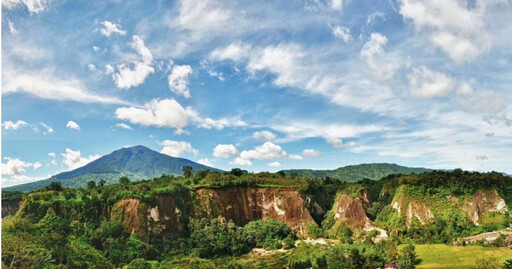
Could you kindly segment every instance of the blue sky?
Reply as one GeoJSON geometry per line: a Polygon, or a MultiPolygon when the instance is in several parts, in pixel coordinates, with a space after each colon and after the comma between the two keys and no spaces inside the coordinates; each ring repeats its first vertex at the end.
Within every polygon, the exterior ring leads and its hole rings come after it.
{"type": "Polygon", "coordinates": [[[141,144],[165,154],[183,157],[222,169],[239,167],[252,171],[273,171],[292,168],[314,168],[331,169],[349,164],[386,162],[434,168],[462,168],[467,170],[512,172],[512,93],[512,42],[512,2],[504,0],[483,1],[397,0],[383,1],[345,0],[267,1],[115,1],[8,0],[2,3],[2,185],[7,186],[46,178],[57,173],[73,169],[122,147],[141,144]]]}

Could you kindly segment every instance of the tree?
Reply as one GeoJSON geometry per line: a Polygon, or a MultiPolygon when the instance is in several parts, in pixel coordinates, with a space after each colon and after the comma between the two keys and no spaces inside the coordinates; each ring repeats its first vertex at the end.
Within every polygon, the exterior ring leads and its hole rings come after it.
{"type": "Polygon", "coordinates": [[[61,182],[57,181],[54,181],[53,183],[52,181],[48,187],[49,190],[57,191],[61,191],[63,190],[61,182]]]}
{"type": "Polygon", "coordinates": [[[124,185],[122,186],[126,186],[130,184],[130,179],[128,177],[124,176],[119,179],[119,184],[124,185]]]}
{"type": "Polygon", "coordinates": [[[398,258],[399,262],[402,266],[402,268],[406,269],[410,269],[414,268],[416,260],[416,254],[414,246],[410,244],[405,244],[407,245],[400,245],[398,248],[398,258]]]}
{"type": "Polygon", "coordinates": [[[96,188],[96,182],[92,180],[87,182],[87,187],[88,189],[92,189],[96,188]]]}
{"type": "Polygon", "coordinates": [[[503,265],[502,264],[502,269],[512,269],[512,259],[508,259],[508,261],[507,259],[503,265]]]}
{"type": "Polygon", "coordinates": [[[193,168],[190,166],[184,166],[182,169],[183,173],[185,178],[190,178],[192,176],[193,172],[193,168]]]}
{"type": "Polygon", "coordinates": [[[99,181],[99,187],[103,187],[105,185],[106,181],[102,179],[99,181]]]}

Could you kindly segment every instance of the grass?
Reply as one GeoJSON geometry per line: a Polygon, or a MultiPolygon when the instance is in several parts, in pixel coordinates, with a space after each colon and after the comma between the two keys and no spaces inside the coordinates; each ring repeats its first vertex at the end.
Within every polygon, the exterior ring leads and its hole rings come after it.
{"type": "Polygon", "coordinates": [[[497,258],[502,262],[508,259],[512,259],[512,250],[508,248],[487,247],[475,246],[452,246],[441,244],[425,244],[423,245],[415,245],[418,257],[421,261],[417,268],[423,269],[428,268],[446,268],[450,269],[467,268],[472,268],[475,264],[476,260],[488,256],[493,256],[497,258]]]}

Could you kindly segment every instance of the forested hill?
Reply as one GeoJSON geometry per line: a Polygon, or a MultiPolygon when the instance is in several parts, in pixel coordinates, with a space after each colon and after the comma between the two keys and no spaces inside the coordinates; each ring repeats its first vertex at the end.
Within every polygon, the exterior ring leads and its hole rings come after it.
{"type": "Polygon", "coordinates": [[[48,179],[30,183],[4,188],[2,190],[26,192],[46,187],[53,181],[60,181],[64,187],[76,187],[85,186],[88,181],[92,180],[98,182],[103,179],[106,184],[115,183],[123,176],[127,176],[133,181],[138,181],[144,179],[150,179],[163,175],[183,175],[183,166],[190,166],[195,171],[205,170],[216,171],[221,171],[221,170],[203,165],[197,163],[187,159],[173,157],[159,153],[141,145],[132,147],[119,149],[92,162],[84,166],[71,171],[60,173],[48,179]]]}
{"type": "Polygon", "coordinates": [[[341,180],[347,182],[355,182],[366,178],[376,180],[392,174],[403,174],[420,173],[432,171],[431,169],[423,168],[413,168],[402,166],[396,164],[382,163],[373,163],[369,164],[350,165],[332,170],[295,169],[283,170],[286,175],[294,173],[300,176],[315,178],[322,178],[329,177],[333,179],[341,180]]]}

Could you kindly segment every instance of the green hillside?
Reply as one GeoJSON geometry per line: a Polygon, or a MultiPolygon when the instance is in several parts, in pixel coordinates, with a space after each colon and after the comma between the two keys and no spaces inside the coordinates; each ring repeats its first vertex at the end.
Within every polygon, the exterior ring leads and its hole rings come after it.
{"type": "Polygon", "coordinates": [[[98,182],[103,179],[107,184],[116,183],[120,177],[125,176],[129,178],[133,181],[139,181],[145,179],[149,179],[163,175],[183,175],[183,166],[190,166],[196,171],[204,170],[217,171],[221,170],[202,165],[186,159],[173,157],[156,152],[146,147],[140,145],[132,147],[119,149],[92,162],[84,166],[71,171],[61,173],[45,180],[3,188],[4,191],[17,191],[26,192],[46,187],[53,181],[58,181],[62,183],[62,186],[77,188],[75,187],[85,186],[87,182],[92,180],[98,182]]]}
{"type": "Polygon", "coordinates": [[[294,173],[300,176],[315,178],[324,178],[328,177],[347,182],[355,182],[366,178],[376,180],[392,174],[401,174],[422,173],[432,171],[431,169],[423,168],[413,168],[402,166],[396,164],[380,163],[373,163],[369,164],[350,165],[332,170],[295,169],[283,170],[286,175],[294,173]]]}

